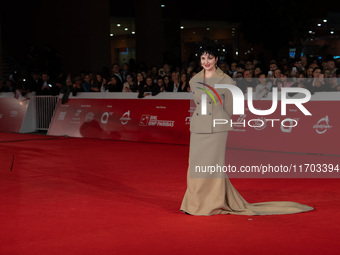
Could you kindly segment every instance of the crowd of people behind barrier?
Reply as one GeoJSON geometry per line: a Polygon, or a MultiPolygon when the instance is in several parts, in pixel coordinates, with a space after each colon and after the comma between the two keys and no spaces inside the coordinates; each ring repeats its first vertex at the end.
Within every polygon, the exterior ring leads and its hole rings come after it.
{"type": "MultiPolygon", "coordinates": [[[[0,92],[12,92],[23,95],[33,91],[38,95],[57,95],[61,93],[66,94],[72,93],[74,96],[79,92],[129,92],[136,93],[139,98],[164,92],[190,92],[190,86],[189,81],[195,74],[201,70],[199,63],[191,62],[185,68],[173,67],[169,64],[165,64],[161,67],[153,66],[147,69],[132,68],[129,64],[125,63],[121,68],[118,64],[113,64],[110,72],[108,68],[103,68],[102,72],[95,73],[91,72],[82,72],[75,76],[61,74],[51,80],[49,74],[45,72],[34,71],[29,77],[22,77],[19,71],[5,79],[0,79],[0,92]]],[[[276,87],[279,91],[284,87],[301,87],[310,90],[312,94],[323,91],[340,91],[340,71],[339,66],[340,62],[328,56],[329,57],[322,61],[315,59],[307,61],[306,57],[292,59],[284,58],[280,61],[272,59],[266,66],[256,60],[223,62],[219,61],[219,66],[223,71],[234,79],[237,86],[246,94],[250,87],[252,92],[256,92],[257,99],[265,97],[276,87]]]]}

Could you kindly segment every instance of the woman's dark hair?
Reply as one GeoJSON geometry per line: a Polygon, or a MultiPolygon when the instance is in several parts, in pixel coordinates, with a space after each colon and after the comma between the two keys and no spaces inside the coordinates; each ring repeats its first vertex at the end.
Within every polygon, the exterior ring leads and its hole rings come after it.
{"type": "Polygon", "coordinates": [[[144,78],[142,79],[145,80],[144,76],[142,72],[137,72],[136,75],[136,79],[138,75],[138,74],[142,74],[140,75],[144,78]]]}
{"type": "Polygon", "coordinates": [[[218,48],[216,44],[210,42],[206,42],[199,47],[198,51],[198,55],[199,57],[206,53],[211,55],[215,57],[215,58],[220,56],[219,55],[218,48]]]}
{"type": "Polygon", "coordinates": [[[321,68],[317,66],[317,67],[314,68],[312,73],[313,75],[316,70],[320,70],[322,73],[322,69],[321,68]]]}
{"type": "Polygon", "coordinates": [[[179,75],[181,75],[180,79],[180,83],[182,83],[181,79],[182,75],[185,75],[186,77],[185,82],[188,83],[189,79],[188,80],[189,75],[186,73],[184,72],[179,75]]]}
{"type": "Polygon", "coordinates": [[[127,72],[125,76],[125,80],[127,81],[126,77],[127,79],[127,76],[129,76],[133,79],[131,80],[135,80],[135,78],[133,74],[129,72],[127,72]]]}
{"type": "Polygon", "coordinates": [[[163,78],[165,84],[165,78],[167,77],[170,84],[171,78],[169,75],[165,75],[163,78]]]}

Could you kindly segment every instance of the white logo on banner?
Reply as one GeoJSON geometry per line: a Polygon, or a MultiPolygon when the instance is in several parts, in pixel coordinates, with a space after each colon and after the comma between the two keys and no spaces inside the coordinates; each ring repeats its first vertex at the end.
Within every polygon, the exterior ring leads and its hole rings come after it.
{"type": "Polygon", "coordinates": [[[66,116],[66,112],[60,112],[58,116],[58,120],[64,120],[65,116],[66,116]]]}
{"type": "Polygon", "coordinates": [[[73,118],[72,119],[71,123],[80,123],[80,117],[79,116],[82,111],[83,110],[77,110],[73,118]]]}
{"type": "Polygon", "coordinates": [[[125,112],[121,118],[120,119],[122,125],[126,125],[127,124],[130,119],[131,121],[130,114],[130,110],[126,112],[125,112]]]}
{"type": "Polygon", "coordinates": [[[88,112],[85,117],[85,122],[88,122],[92,121],[94,117],[94,113],[92,112],[88,112]]]}
{"type": "Polygon", "coordinates": [[[150,115],[147,115],[145,114],[141,116],[141,120],[140,121],[139,126],[147,126],[148,123],[150,118],[150,115]]]}
{"type": "Polygon", "coordinates": [[[76,115],[75,113],[75,117],[78,117],[82,111],[83,110],[77,110],[76,115]]]}
{"type": "Polygon", "coordinates": [[[191,117],[186,117],[185,120],[185,125],[190,125],[191,117]]]}
{"type": "Polygon", "coordinates": [[[141,119],[139,125],[142,126],[157,126],[170,127],[174,127],[174,121],[170,120],[159,120],[157,119],[157,115],[149,115],[145,114],[141,116],[141,119]]]}
{"type": "Polygon", "coordinates": [[[10,117],[17,117],[18,115],[18,111],[11,111],[10,113],[10,117]]]}
{"type": "Polygon", "coordinates": [[[283,126],[282,124],[281,127],[281,131],[285,133],[291,133],[293,126],[294,128],[294,123],[296,123],[296,126],[300,118],[296,118],[292,119],[290,118],[288,118],[284,120],[284,121],[289,123],[289,127],[288,125],[283,126]]]}
{"type": "Polygon", "coordinates": [[[114,113],[112,112],[104,112],[101,117],[101,123],[103,124],[107,124],[109,119],[109,115],[110,116],[114,113]]]}
{"type": "Polygon", "coordinates": [[[332,127],[332,126],[329,125],[329,120],[328,116],[325,117],[320,119],[317,124],[312,127],[316,130],[316,131],[318,134],[322,134],[326,132],[328,129],[332,127]]]}

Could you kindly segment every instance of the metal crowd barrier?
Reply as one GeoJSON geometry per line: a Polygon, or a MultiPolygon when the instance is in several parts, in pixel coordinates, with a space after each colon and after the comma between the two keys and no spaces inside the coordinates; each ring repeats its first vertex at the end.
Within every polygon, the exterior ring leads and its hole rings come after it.
{"type": "Polygon", "coordinates": [[[50,96],[46,95],[48,96],[37,96],[35,97],[36,105],[36,130],[44,130],[48,131],[51,120],[59,98],[59,96],[50,96]]]}

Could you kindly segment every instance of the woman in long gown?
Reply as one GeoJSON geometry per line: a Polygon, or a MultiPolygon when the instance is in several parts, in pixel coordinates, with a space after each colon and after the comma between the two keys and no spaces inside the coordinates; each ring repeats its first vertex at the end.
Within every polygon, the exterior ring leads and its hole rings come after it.
{"type": "Polygon", "coordinates": [[[230,125],[213,125],[213,119],[219,119],[230,120],[232,113],[232,93],[227,89],[214,89],[214,84],[234,84],[233,80],[220,69],[217,67],[218,53],[215,46],[211,45],[206,45],[200,48],[200,59],[203,70],[193,77],[190,81],[190,87],[197,107],[191,119],[190,129],[191,133],[190,141],[189,164],[187,175],[187,189],[184,196],[180,210],[188,214],[197,215],[233,214],[244,215],[261,215],[290,214],[304,212],[313,210],[314,208],[310,206],[288,201],[279,201],[255,203],[248,203],[237,191],[226,176],[197,173],[197,167],[218,166],[225,166],[225,158],[226,144],[228,133],[232,128],[230,125]],[[204,102],[201,100],[202,94],[206,95],[204,102]],[[205,107],[200,107],[203,103],[205,107]]]}

